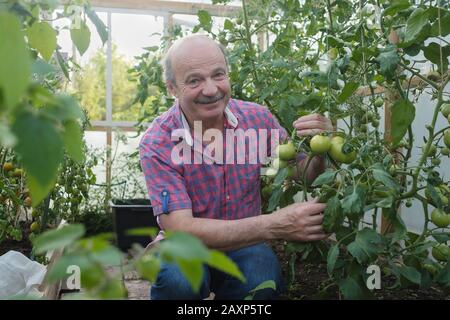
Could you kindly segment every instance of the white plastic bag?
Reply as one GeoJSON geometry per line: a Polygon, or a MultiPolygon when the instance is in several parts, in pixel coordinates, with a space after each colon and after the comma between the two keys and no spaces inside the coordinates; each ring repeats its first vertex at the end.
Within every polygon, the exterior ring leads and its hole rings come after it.
{"type": "Polygon", "coordinates": [[[21,253],[16,251],[11,250],[0,257],[0,299],[4,299],[16,295],[37,294],[41,295],[37,289],[43,280],[46,272],[46,267],[36,262],[31,260],[21,253]]]}

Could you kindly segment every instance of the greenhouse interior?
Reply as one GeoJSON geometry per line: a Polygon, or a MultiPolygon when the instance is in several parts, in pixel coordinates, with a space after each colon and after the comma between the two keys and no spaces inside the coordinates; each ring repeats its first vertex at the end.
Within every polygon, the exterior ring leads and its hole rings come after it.
{"type": "Polygon", "coordinates": [[[450,300],[450,0],[441,0],[77,0],[5,0],[0,2],[0,300],[291,300],[450,300]]]}

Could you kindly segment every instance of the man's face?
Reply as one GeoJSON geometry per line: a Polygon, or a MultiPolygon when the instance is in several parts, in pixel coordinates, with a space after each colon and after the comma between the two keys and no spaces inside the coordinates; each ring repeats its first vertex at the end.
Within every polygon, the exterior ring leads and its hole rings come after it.
{"type": "Polygon", "coordinates": [[[182,110],[191,121],[212,121],[222,114],[230,98],[231,89],[228,77],[226,62],[222,52],[214,43],[205,41],[195,41],[186,44],[173,55],[172,60],[172,66],[175,78],[175,85],[168,83],[169,89],[172,94],[177,97],[182,110]]]}

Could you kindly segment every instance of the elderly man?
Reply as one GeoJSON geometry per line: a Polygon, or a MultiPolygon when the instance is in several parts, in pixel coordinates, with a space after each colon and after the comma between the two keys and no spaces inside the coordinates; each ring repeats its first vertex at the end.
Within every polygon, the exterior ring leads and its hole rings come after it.
{"type": "MultiPolygon", "coordinates": [[[[208,149],[203,134],[212,129],[224,136],[228,132],[266,129],[270,133],[257,141],[271,141],[273,133],[278,130],[280,140],[286,140],[287,134],[267,108],[254,103],[232,99],[226,58],[223,50],[214,40],[202,35],[193,35],[176,41],[168,51],[163,63],[167,88],[177,101],[170,109],[155,120],[142,138],[140,146],[141,164],[145,175],[151,203],[161,229],[183,231],[197,236],[207,247],[224,251],[237,265],[248,281],[243,283],[212,268],[205,267],[205,273],[200,292],[195,294],[176,265],[170,264],[163,265],[156,281],[151,288],[151,299],[204,299],[213,290],[217,299],[242,299],[259,284],[267,280],[274,280],[278,290],[265,289],[256,293],[255,299],[274,299],[283,289],[283,280],[278,260],[274,253],[264,242],[269,240],[280,239],[296,241],[315,241],[324,239],[328,236],[322,230],[322,215],[325,205],[314,201],[293,204],[268,215],[261,215],[260,177],[261,161],[252,164],[247,154],[243,157],[245,164],[217,160],[222,150],[227,154],[227,161],[243,154],[233,155],[232,139],[213,139],[221,142],[221,148],[216,148],[215,153],[208,149]],[[183,162],[177,157],[179,144],[183,144],[183,162]],[[193,155],[195,160],[187,156],[193,155]]],[[[330,120],[318,114],[301,117],[293,123],[299,136],[312,135],[332,128],[330,120]]],[[[324,170],[323,158],[314,158],[306,174],[309,179],[313,179],[324,170]]],[[[250,153],[256,150],[251,146],[243,152],[250,153]]]]}

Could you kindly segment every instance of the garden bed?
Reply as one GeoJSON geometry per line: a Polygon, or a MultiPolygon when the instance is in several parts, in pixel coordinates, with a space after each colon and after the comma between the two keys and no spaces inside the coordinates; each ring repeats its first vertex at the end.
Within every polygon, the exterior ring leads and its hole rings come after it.
{"type": "MultiPolygon", "coordinates": [[[[326,263],[316,263],[306,262],[297,257],[295,265],[295,278],[293,282],[287,286],[287,292],[280,298],[290,300],[312,300],[323,299],[336,300],[340,299],[337,287],[330,287],[324,292],[319,292],[323,287],[323,283],[329,279],[327,272],[327,267],[326,263]]],[[[441,288],[434,286],[425,289],[415,288],[388,289],[393,285],[395,280],[392,278],[382,276],[381,285],[381,289],[375,292],[376,299],[383,300],[435,300],[450,299],[450,295],[445,293],[441,288]]],[[[270,243],[276,254],[279,257],[284,277],[287,281],[289,274],[289,269],[288,260],[285,255],[283,241],[270,243]]]]}
{"type": "Polygon", "coordinates": [[[29,239],[29,222],[20,222],[22,233],[23,231],[23,236],[21,241],[17,241],[12,239],[7,238],[0,242],[0,256],[11,250],[13,250],[21,253],[30,258],[32,249],[32,245],[29,239]]]}

